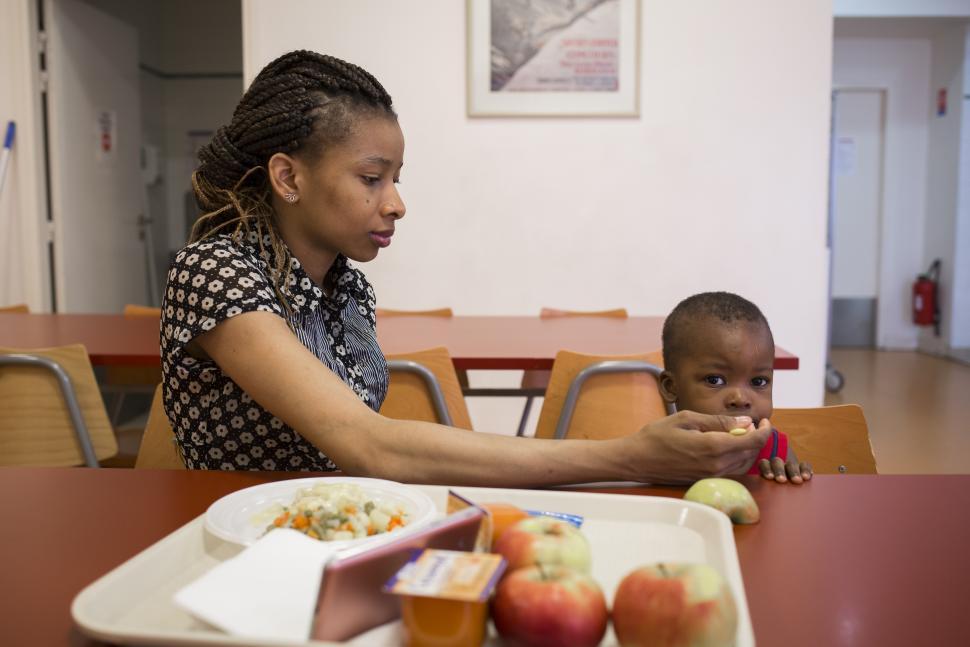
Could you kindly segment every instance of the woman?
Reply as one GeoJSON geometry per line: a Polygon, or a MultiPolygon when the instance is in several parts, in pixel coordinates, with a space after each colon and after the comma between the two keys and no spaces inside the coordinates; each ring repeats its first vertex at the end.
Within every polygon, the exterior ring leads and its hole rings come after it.
{"type": "Polygon", "coordinates": [[[681,413],[653,424],[627,438],[605,441],[556,441],[516,438],[459,430],[422,422],[390,420],[377,413],[387,389],[387,367],[376,341],[374,292],[362,273],[348,262],[369,262],[388,244],[406,209],[396,189],[403,163],[404,141],[389,95],[371,74],[339,59],[299,50],[279,57],[259,74],[235,110],[232,119],[200,153],[200,164],[192,179],[203,215],[170,270],[163,308],[161,336],[165,407],[187,466],[206,469],[333,470],[410,482],[521,486],[618,479],[681,482],[711,474],[744,473],[765,441],[768,427],[743,437],[700,433],[703,429],[725,431],[751,420],[681,413]]]}

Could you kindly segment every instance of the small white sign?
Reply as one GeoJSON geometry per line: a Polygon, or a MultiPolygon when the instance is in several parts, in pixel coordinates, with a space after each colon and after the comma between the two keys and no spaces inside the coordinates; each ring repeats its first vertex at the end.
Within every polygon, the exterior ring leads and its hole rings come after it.
{"type": "Polygon", "coordinates": [[[841,176],[845,176],[853,174],[856,168],[857,158],[856,141],[851,137],[838,137],[836,141],[834,166],[836,175],[841,176]]]}

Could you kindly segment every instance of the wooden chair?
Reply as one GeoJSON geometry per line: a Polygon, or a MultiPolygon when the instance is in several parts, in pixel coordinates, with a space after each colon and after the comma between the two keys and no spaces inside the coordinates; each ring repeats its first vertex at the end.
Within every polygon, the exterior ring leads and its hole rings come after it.
{"type": "MultiPolygon", "coordinates": [[[[535,396],[527,392],[544,391],[549,387],[550,371],[542,370],[524,370],[521,382],[521,389],[526,392],[526,400],[517,430],[517,436],[523,436],[535,396]]],[[[543,307],[540,311],[540,319],[571,317],[589,317],[628,318],[628,311],[624,308],[620,308],[596,311],[572,311],[543,307]]]]}
{"type": "Polygon", "coordinates": [[[14,314],[12,313],[29,314],[30,312],[29,307],[25,304],[13,304],[15,305],[4,306],[0,306],[0,313],[14,314]]]}
{"type": "Polygon", "coordinates": [[[98,461],[115,456],[118,448],[87,352],[82,344],[44,349],[22,349],[0,348],[0,466],[19,465],[70,466],[77,465],[98,466],[98,461]]]}
{"type": "Polygon", "coordinates": [[[377,308],[375,312],[378,317],[397,316],[422,316],[445,317],[453,317],[453,310],[449,307],[424,310],[399,310],[393,309],[377,308]]]}
{"type": "MultiPolygon", "coordinates": [[[[375,311],[377,317],[390,317],[405,316],[416,317],[420,316],[452,318],[454,315],[452,308],[447,307],[442,308],[419,310],[406,310],[377,308],[375,311]]],[[[467,371],[463,369],[456,369],[459,383],[463,390],[469,388],[469,383],[467,371]]]]}
{"type": "Polygon", "coordinates": [[[446,348],[440,347],[421,351],[387,356],[390,379],[388,392],[380,410],[380,414],[396,419],[419,420],[449,424],[455,427],[472,430],[471,420],[451,358],[446,348]],[[434,396],[435,385],[440,391],[440,399],[434,396]],[[450,421],[442,416],[443,411],[447,413],[450,421]]]}
{"type": "Polygon", "coordinates": [[[172,429],[163,407],[163,387],[160,383],[156,388],[144,433],[135,464],[135,468],[168,469],[186,469],[172,429]]]}
{"type": "MultiPolygon", "coordinates": [[[[154,386],[161,382],[161,366],[105,366],[103,385],[105,393],[114,393],[116,397],[112,405],[110,419],[117,427],[126,395],[133,393],[151,393],[154,386]]],[[[125,317],[150,317],[160,320],[161,314],[161,308],[129,304],[124,307],[123,313],[125,317]]]]}
{"type": "Polygon", "coordinates": [[[877,467],[868,432],[868,426],[862,409],[859,405],[849,404],[815,408],[793,409],[775,409],[771,418],[773,425],[788,436],[798,458],[811,464],[816,474],[877,474],[877,467]]]}
{"type": "Polygon", "coordinates": [[[635,432],[647,423],[673,413],[673,408],[665,403],[660,395],[657,379],[662,368],[662,356],[660,351],[644,354],[620,356],[594,356],[560,350],[556,357],[537,426],[535,438],[550,438],[608,439],[625,436],[635,432]]]}

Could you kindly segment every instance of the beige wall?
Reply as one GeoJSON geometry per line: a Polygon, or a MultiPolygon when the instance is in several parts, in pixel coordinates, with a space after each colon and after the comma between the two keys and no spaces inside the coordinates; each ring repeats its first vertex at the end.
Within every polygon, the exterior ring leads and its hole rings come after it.
{"type": "Polygon", "coordinates": [[[243,0],[244,70],[249,81],[267,61],[289,49],[308,48],[345,58],[375,73],[393,96],[408,143],[402,188],[409,210],[391,247],[365,269],[375,284],[380,303],[389,307],[453,306],[460,314],[535,314],[543,304],[577,309],[626,306],[635,314],[666,314],[681,298],[703,290],[732,289],[756,301],[766,312],[779,343],[801,357],[801,370],[777,375],[776,402],[780,405],[816,405],[821,403],[825,347],[827,260],[825,240],[832,13],[829,5],[795,0],[746,0],[727,3],[643,1],[642,12],[641,117],[636,119],[469,119],[465,103],[465,4],[456,0],[425,1],[421,5],[363,0],[332,2],[243,0]]]}
{"type": "Polygon", "coordinates": [[[51,307],[47,301],[49,277],[46,258],[46,210],[44,194],[39,94],[35,93],[37,69],[36,19],[34,3],[29,0],[7,0],[0,3],[0,80],[4,86],[0,93],[0,130],[5,135],[8,120],[16,121],[16,137],[0,199],[0,305],[25,302],[36,312],[51,307]]]}

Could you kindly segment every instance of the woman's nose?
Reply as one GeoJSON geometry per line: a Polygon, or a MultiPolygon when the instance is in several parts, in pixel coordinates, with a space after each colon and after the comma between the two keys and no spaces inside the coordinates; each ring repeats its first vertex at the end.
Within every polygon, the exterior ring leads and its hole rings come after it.
{"type": "Polygon", "coordinates": [[[381,212],[383,216],[393,217],[397,219],[403,218],[406,212],[406,206],[395,186],[382,206],[381,212]]]}

